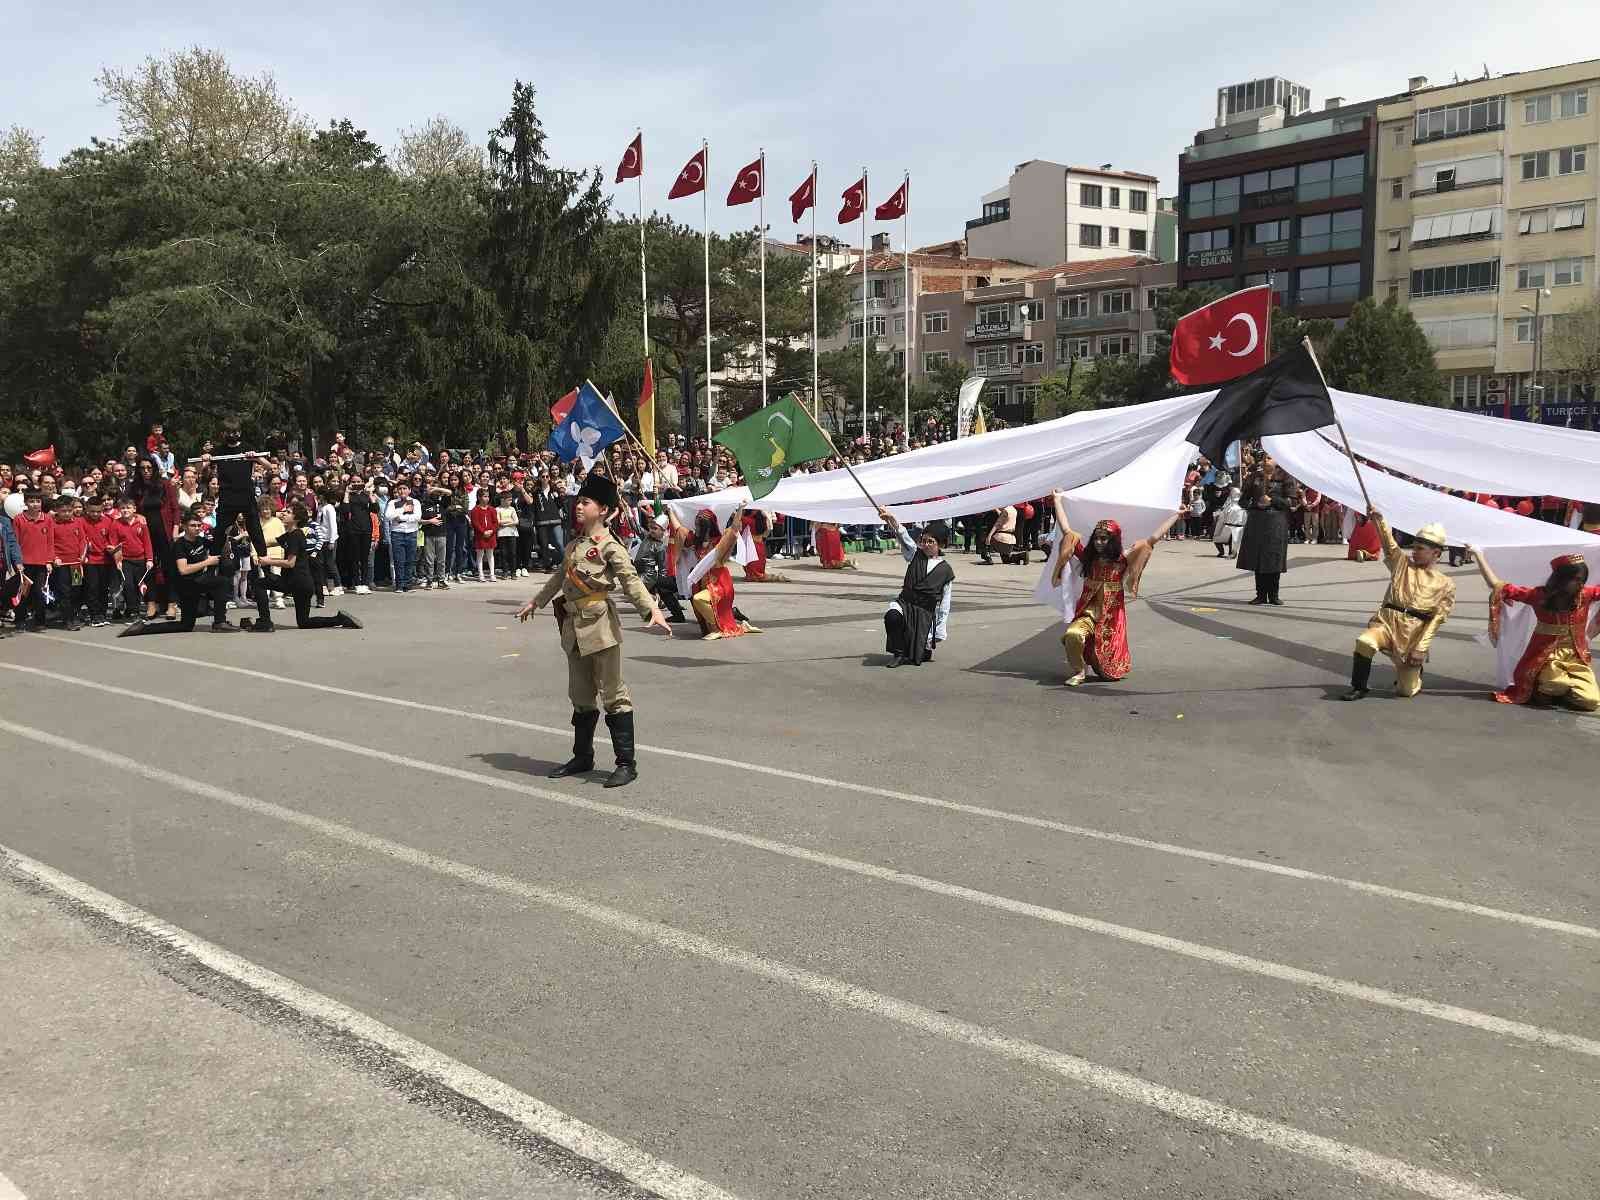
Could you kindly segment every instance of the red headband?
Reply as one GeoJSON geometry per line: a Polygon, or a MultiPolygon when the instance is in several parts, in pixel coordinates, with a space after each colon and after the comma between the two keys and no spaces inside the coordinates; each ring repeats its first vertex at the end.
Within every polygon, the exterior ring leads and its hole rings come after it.
{"type": "Polygon", "coordinates": [[[1566,566],[1586,565],[1585,556],[1581,553],[1570,553],[1557,556],[1552,559],[1550,565],[1552,570],[1558,570],[1566,566]]]}
{"type": "Polygon", "coordinates": [[[1120,540],[1122,536],[1122,531],[1119,523],[1111,519],[1106,519],[1099,522],[1095,527],[1096,531],[1100,530],[1104,530],[1114,537],[1120,540]]]}

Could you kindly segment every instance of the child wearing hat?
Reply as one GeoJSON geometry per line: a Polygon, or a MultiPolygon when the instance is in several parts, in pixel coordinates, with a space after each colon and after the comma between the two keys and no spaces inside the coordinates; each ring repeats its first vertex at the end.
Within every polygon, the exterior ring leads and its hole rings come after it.
{"type": "Polygon", "coordinates": [[[1381,652],[1389,656],[1396,669],[1396,695],[1406,698],[1414,697],[1421,689],[1423,667],[1432,641],[1454,608],[1456,584],[1435,566],[1446,545],[1446,531],[1440,523],[1428,523],[1415,533],[1410,551],[1401,550],[1382,514],[1369,507],[1368,519],[1377,528],[1391,580],[1381,605],[1355,643],[1351,685],[1341,698],[1346,701],[1360,700],[1368,695],[1373,658],[1381,652]]]}
{"type": "Polygon", "coordinates": [[[568,668],[569,698],[573,706],[574,749],[570,760],[550,774],[553,779],[585,773],[594,769],[594,737],[602,707],[615,752],[617,765],[603,785],[609,788],[623,786],[637,779],[633,704],[622,675],[622,629],[610,591],[618,587],[643,619],[670,635],[670,626],[641,580],[623,544],[609,534],[606,524],[621,502],[617,486],[606,476],[592,471],[575,497],[574,512],[581,532],[566,545],[562,566],[516,614],[524,622],[553,599],[568,668]]]}
{"type": "Polygon", "coordinates": [[[885,612],[886,648],[891,657],[888,666],[919,665],[932,659],[934,649],[948,637],[948,620],[951,607],[954,573],[943,553],[949,541],[948,526],[937,521],[927,525],[915,539],[887,509],[879,508],[878,516],[897,538],[908,566],[900,593],[885,612]]]}

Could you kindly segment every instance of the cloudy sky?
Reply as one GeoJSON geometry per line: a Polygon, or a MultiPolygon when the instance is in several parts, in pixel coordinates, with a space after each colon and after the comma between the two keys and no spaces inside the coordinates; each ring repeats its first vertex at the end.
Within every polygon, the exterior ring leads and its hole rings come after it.
{"type": "MultiPolygon", "coordinates": [[[[99,105],[92,79],[103,65],[125,66],[193,43],[222,50],[239,71],[272,70],[287,96],[320,123],[346,116],[390,146],[400,130],[442,113],[481,140],[504,113],[514,78],[535,82],[554,159],[570,166],[604,165],[607,182],[636,125],[646,130],[647,202],[698,225],[699,201],[665,202],[665,189],[704,136],[712,143],[713,227],[749,226],[754,208],[728,210],[721,203],[736,169],[765,147],[770,169],[768,220],[780,239],[794,233],[783,198],[805,177],[813,156],[821,162],[821,230],[833,231],[838,193],[867,165],[876,204],[908,169],[913,175],[912,240],[919,244],[959,236],[983,193],[1004,183],[1015,164],[1035,157],[1088,165],[1110,162],[1160,176],[1163,194],[1174,187],[1177,154],[1212,116],[1217,86],[1278,73],[1310,87],[1316,107],[1330,94],[1357,100],[1403,90],[1408,75],[1425,74],[1436,82],[1600,56],[1593,0],[1544,0],[1532,9],[1482,0],[1452,0],[1449,20],[1421,19],[1404,5],[1355,0],[1302,14],[1257,2],[1159,0],[1129,9],[1027,0],[921,0],[916,4],[847,4],[832,0],[695,4],[613,0],[609,3],[467,3],[278,0],[246,18],[220,3],[3,0],[0,4],[0,127],[18,123],[41,134],[49,162],[95,135],[115,136],[114,114],[99,105]]],[[[633,211],[631,184],[618,203],[633,211]]]]}

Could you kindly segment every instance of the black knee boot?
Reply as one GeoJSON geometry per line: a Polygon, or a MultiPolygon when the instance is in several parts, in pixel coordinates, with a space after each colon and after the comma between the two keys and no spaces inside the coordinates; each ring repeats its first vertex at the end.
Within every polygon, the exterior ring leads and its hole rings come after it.
{"type": "Polygon", "coordinates": [[[560,778],[585,773],[594,768],[594,736],[600,717],[599,710],[576,710],[570,719],[574,729],[574,740],[573,755],[568,762],[550,773],[550,778],[560,778]]]}
{"type": "Polygon", "coordinates": [[[608,789],[624,786],[637,779],[634,732],[634,712],[628,711],[606,714],[606,720],[616,757],[616,766],[603,785],[608,789]]]}
{"type": "Polygon", "coordinates": [[[1356,652],[1353,656],[1351,687],[1342,695],[1341,700],[1352,701],[1362,699],[1368,695],[1373,660],[1356,652]]]}

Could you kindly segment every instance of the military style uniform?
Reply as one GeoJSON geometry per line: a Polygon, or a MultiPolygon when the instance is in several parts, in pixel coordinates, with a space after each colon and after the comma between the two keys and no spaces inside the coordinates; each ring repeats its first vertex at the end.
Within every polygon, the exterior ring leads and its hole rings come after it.
{"type": "MultiPolygon", "coordinates": [[[[1376,523],[1383,547],[1384,561],[1391,571],[1391,580],[1383,602],[1355,643],[1356,659],[1365,661],[1369,671],[1372,658],[1380,652],[1390,656],[1396,671],[1396,695],[1410,698],[1421,690],[1422,668],[1406,660],[1425,658],[1433,639],[1453,610],[1456,592],[1455,582],[1436,568],[1417,568],[1396,542],[1387,522],[1380,517],[1376,523]]],[[[1443,539],[1443,529],[1428,525],[1418,532],[1418,539],[1430,542],[1443,539]]],[[[1356,667],[1359,679],[1353,681],[1352,690],[1365,691],[1366,680],[1359,661],[1356,667]]]]}
{"type": "Polygon", "coordinates": [[[602,528],[593,535],[579,535],[567,544],[561,571],[551,576],[533,598],[537,608],[557,598],[555,611],[560,623],[561,642],[567,658],[569,698],[576,713],[597,711],[597,703],[608,715],[633,711],[632,701],[622,677],[622,627],[611,595],[613,587],[621,591],[641,617],[648,620],[656,610],[653,598],[643,584],[624,546],[602,528]]]}

